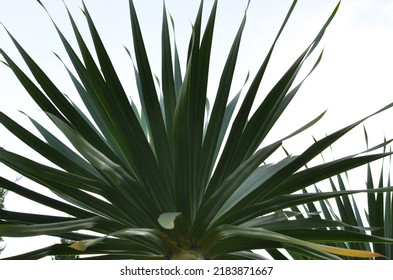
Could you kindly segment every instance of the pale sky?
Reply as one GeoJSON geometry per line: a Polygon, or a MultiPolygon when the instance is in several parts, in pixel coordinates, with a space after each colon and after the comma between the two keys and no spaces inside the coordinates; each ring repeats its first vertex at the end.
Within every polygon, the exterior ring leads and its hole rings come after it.
{"type": "MultiPolygon", "coordinates": [[[[311,75],[271,134],[270,140],[278,139],[304,124],[327,109],[324,119],[294,141],[284,144],[292,153],[300,152],[312,142],[312,136],[320,138],[373,112],[393,101],[393,51],[393,2],[388,0],[343,0],[339,12],[328,30],[319,50],[324,49],[324,57],[318,69],[311,75]]],[[[0,0],[0,20],[65,93],[72,97],[77,96],[61,64],[52,52],[58,53],[63,59],[67,56],[48,17],[37,1],[29,0],[8,1],[0,0]]],[[[267,78],[260,91],[261,99],[299,54],[307,47],[338,2],[331,0],[299,0],[298,6],[278,45],[269,68],[267,78]]],[[[287,0],[274,1],[252,0],[250,6],[233,87],[233,93],[238,91],[248,71],[252,78],[262,62],[283,19],[292,2],[287,0]]],[[[131,63],[123,48],[123,44],[132,49],[132,44],[127,0],[105,1],[85,0],[86,4],[107,47],[126,89],[131,95],[135,90],[131,63]]],[[[209,90],[214,94],[223,65],[247,4],[247,0],[220,0],[219,4],[213,49],[209,90]]],[[[0,109],[27,127],[32,127],[19,110],[42,120],[42,114],[7,67],[0,64],[0,109]]],[[[160,75],[160,41],[162,10],[162,0],[134,0],[137,9],[153,71],[160,75]]],[[[183,69],[190,31],[199,4],[198,0],[166,0],[166,4],[175,21],[176,36],[183,69]]],[[[388,138],[393,138],[392,109],[366,122],[371,144],[377,144],[383,141],[384,134],[388,138]]],[[[348,155],[365,149],[361,126],[335,145],[335,157],[348,155]]],[[[8,246],[3,253],[2,257],[53,244],[53,240],[38,238],[25,242],[6,239],[8,246]]],[[[62,1],[43,0],[51,15],[69,38],[73,38],[62,1]]],[[[27,155],[34,155],[0,125],[0,146],[27,155]]],[[[4,30],[0,28],[0,47],[26,69],[4,30]]],[[[5,201],[8,210],[30,211],[29,205],[10,193],[5,201]]],[[[68,6],[82,27],[85,35],[87,31],[83,16],[79,9],[82,5],[80,0],[65,0],[68,6]]],[[[0,175],[13,181],[18,175],[0,164],[0,175]]],[[[206,0],[206,11],[210,10],[213,0],[206,0]]],[[[19,182],[27,186],[31,185],[25,178],[19,182]]]]}

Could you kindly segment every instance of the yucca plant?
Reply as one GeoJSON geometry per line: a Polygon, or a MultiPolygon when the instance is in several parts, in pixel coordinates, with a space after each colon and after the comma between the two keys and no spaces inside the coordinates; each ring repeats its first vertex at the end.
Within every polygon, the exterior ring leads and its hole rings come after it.
{"type": "MultiPolygon", "coordinates": [[[[316,259],[338,259],[340,255],[368,258],[380,255],[376,252],[335,247],[325,243],[348,242],[391,242],[392,239],[352,232],[349,225],[330,219],[293,219],[302,213],[290,209],[303,204],[354,193],[347,191],[337,191],[325,193],[298,193],[305,187],[348,170],[384,157],[387,153],[365,155],[357,154],[306,169],[302,168],[333,143],[367,118],[388,108],[393,104],[316,142],[298,156],[285,157],[276,163],[270,160],[272,154],[282,146],[282,142],[303,131],[318,121],[323,114],[276,142],[265,144],[264,140],[304,82],[305,78],[295,81],[304,63],[317,47],[338,9],[337,5],[321,30],[278,81],[260,104],[255,104],[256,96],[276,44],[298,1],[293,2],[266,57],[255,76],[247,85],[247,91],[229,98],[242,34],[246,21],[245,14],[226,61],[214,100],[207,100],[207,89],[210,67],[209,63],[218,1],[214,1],[204,32],[202,28],[203,0],[194,23],[187,56],[186,71],[182,74],[176,45],[171,39],[171,25],[164,6],[162,30],[162,71],[159,85],[151,70],[133,1],[129,1],[134,52],[128,51],[135,61],[134,70],[139,94],[125,92],[87,8],[83,4],[83,9],[94,45],[94,51],[88,48],[72,15],[68,12],[80,55],[72,46],[53,20],[53,22],[74,69],[64,64],[87,110],[66,97],[10,33],[10,37],[36,80],[30,79],[4,50],[0,50],[6,64],[15,74],[29,94],[72,145],[68,146],[36,120],[31,120],[42,138],[35,136],[1,112],[0,122],[16,136],[57,167],[50,167],[4,149],[0,149],[1,162],[52,191],[56,197],[48,197],[0,177],[0,186],[10,191],[56,210],[63,212],[65,216],[43,215],[5,211],[0,211],[0,235],[15,237],[46,235],[75,240],[72,245],[60,244],[13,257],[15,259],[35,259],[50,255],[79,255],[83,258],[102,259],[263,259],[263,249],[274,258],[280,258],[283,253],[279,249],[316,259]]],[[[322,57],[321,52],[310,72],[315,69],[322,57]]]]}

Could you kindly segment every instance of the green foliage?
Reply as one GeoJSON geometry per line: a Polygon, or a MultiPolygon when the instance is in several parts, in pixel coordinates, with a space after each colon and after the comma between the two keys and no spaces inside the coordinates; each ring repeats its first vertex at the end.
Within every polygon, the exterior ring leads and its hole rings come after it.
{"type": "MultiPolygon", "coordinates": [[[[52,260],[74,260],[79,259],[79,256],[77,255],[56,255],[52,257],[52,260]]],[[[76,241],[65,239],[67,238],[61,238],[60,241],[61,244],[65,245],[69,245],[75,242],[76,241]]]]}
{"type": "MultiPolygon", "coordinates": [[[[367,164],[367,177],[366,186],[368,190],[379,190],[379,192],[367,194],[367,207],[363,213],[358,207],[359,201],[354,197],[338,197],[335,199],[336,209],[327,201],[320,201],[319,205],[322,210],[321,216],[338,221],[342,221],[343,223],[353,225],[350,230],[355,233],[365,234],[370,230],[373,235],[386,238],[393,238],[392,221],[392,190],[384,192],[383,190],[391,186],[391,156],[389,156],[387,164],[384,159],[381,163],[380,169],[374,169],[380,174],[376,174],[379,178],[375,181],[375,172],[372,171],[371,164],[367,164]]],[[[393,259],[392,253],[393,245],[388,243],[386,244],[378,244],[380,243],[371,244],[366,241],[361,243],[338,243],[334,245],[346,248],[353,249],[370,250],[374,249],[375,251],[379,252],[384,256],[377,259],[393,259]]],[[[346,182],[350,181],[346,177],[339,174],[335,177],[328,180],[333,191],[342,190],[350,190],[350,185],[346,182]]],[[[314,203],[307,206],[308,211],[315,212],[318,206],[314,203]]],[[[366,129],[364,129],[366,144],[369,150],[368,136],[366,129]]],[[[391,142],[386,140],[383,146],[384,152],[388,148],[385,146],[391,142]]]]}
{"type": "Polygon", "coordinates": [[[4,189],[0,188],[0,209],[4,209],[4,204],[5,196],[7,191],[4,189]]]}
{"type": "MultiPolygon", "coordinates": [[[[368,223],[370,227],[375,228],[374,235],[389,238],[393,238],[393,207],[392,192],[390,191],[385,193],[380,192],[376,194],[369,194],[367,197],[368,206],[365,215],[368,223]]],[[[391,156],[389,156],[389,162],[387,166],[385,165],[383,160],[380,170],[379,178],[377,184],[374,183],[374,179],[372,173],[370,164],[367,165],[367,180],[366,185],[368,190],[380,190],[387,186],[391,186],[391,156]]],[[[374,244],[374,250],[382,253],[385,259],[393,259],[393,244],[374,244]]],[[[368,147],[367,134],[365,129],[366,141],[368,147]]]]}
{"type": "MultiPolygon", "coordinates": [[[[7,191],[4,189],[0,188],[0,211],[4,209],[4,204],[5,196],[7,191]]],[[[4,248],[1,245],[0,248],[0,253],[2,252],[4,248]]],[[[0,244],[3,240],[0,235],[0,244]]]]}
{"type": "MultiPolygon", "coordinates": [[[[266,249],[274,259],[284,257],[278,249],[284,249],[296,256],[319,259],[338,259],[342,256],[369,258],[381,256],[376,252],[326,245],[347,242],[392,243],[393,239],[350,230],[351,225],[327,217],[318,219],[302,216],[299,206],[361,192],[341,190],[323,193],[301,193],[304,188],[357,167],[385,157],[391,153],[366,154],[371,150],[304,169],[309,162],[364,120],[392,106],[392,104],[317,141],[299,155],[286,157],[275,163],[270,156],[281,147],[283,142],[312,126],[322,117],[323,113],[284,138],[267,145],[264,140],[301,87],[305,79],[297,75],[316,50],[324,34],[339,8],[339,3],[313,40],[290,66],[259,105],[255,100],[274,49],[296,5],[294,0],[267,55],[256,74],[234,98],[230,97],[238,53],[247,15],[246,11],[227,58],[214,100],[207,100],[207,87],[210,68],[210,59],[218,1],[214,2],[204,30],[202,22],[203,0],[195,20],[189,46],[185,74],[181,72],[176,43],[170,38],[172,33],[165,8],[163,12],[161,87],[157,87],[148,59],[134,4],[129,0],[134,52],[127,50],[135,62],[134,69],[139,95],[133,94],[130,103],[87,8],[83,7],[94,48],[88,47],[72,15],[68,13],[78,48],[74,49],[53,20],[72,66],[64,64],[86,108],[87,113],[66,97],[12,35],[8,34],[33,76],[33,81],[4,50],[0,49],[6,65],[11,69],[29,94],[72,145],[72,150],[41,124],[31,119],[42,138],[37,137],[1,112],[0,122],[16,136],[56,166],[51,167],[4,149],[0,149],[0,161],[24,176],[51,190],[58,198],[48,197],[0,177],[0,186],[43,205],[63,212],[64,216],[44,215],[1,211],[0,235],[19,237],[49,235],[75,240],[72,244],[59,244],[10,258],[15,259],[35,259],[50,255],[93,255],[92,259],[263,259],[256,249],[266,249]]],[[[322,51],[306,77],[316,68],[322,57],[322,51]]],[[[371,193],[382,191],[369,188],[363,192],[371,193]]]]}

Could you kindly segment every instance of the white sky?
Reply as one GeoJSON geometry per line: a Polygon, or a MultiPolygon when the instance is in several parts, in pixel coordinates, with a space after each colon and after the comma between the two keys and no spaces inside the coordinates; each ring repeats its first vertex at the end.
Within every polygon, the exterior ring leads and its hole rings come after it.
{"type": "MultiPolygon", "coordinates": [[[[319,138],[359,119],[393,101],[392,69],[393,61],[393,2],[388,0],[343,0],[340,9],[323,42],[324,56],[321,64],[304,85],[276,128],[272,132],[270,140],[283,136],[299,127],[327,109],[327,113],[322,121],[294,141],[285,144],[292,153],[301,152],[312,140],[311,135],[319,138]]],[[[28,0],[9,1],[1,0],[0,20],[65,93],[75,97],[75,92],[62,65],[52,53],[52,51],[66,57],[60,41],[45,12],[36,1],[28,0]]],[[[248,19],[242,43],[233,89],[233,93],[237,92],[249,70],[254,77],[292,1],[274,1],[252,0],[248,14],[248,19]]],[[[300,0],[291,20],[279,43],[260,93],[261,99],[284,71],[310,42],[338,1],[316,0],[300,0]]],[[[128,92],[134,92],[133,74],[130,61],[123,49],[123,44],[132,49],[128,7],[128,0],[108,1],[85,0],[86,4],[105,43],[128,92]]],[[[211,78],[208,89],[214,94],[225,59],[242,17],[247,0],[221,0],[219,4],[215,38],[213,45],[211,78]]],[[[0,110],[10,115],[27,127],[32,127],[17,110],[21,110],[38,119],[43,116],[8,68],[0,65],[0,110]]],[[[155,74],[160,75],[160,40],[162,9],[162,0],[135,0],[151,63],[155,74]]],[[[199,2],[195,0],[178,1],[166,0],[167,8],[175,19],[176,33],[181,59],[185,58],[192,21],[195,17],[199,2]]],[[[393,137],[391,122],[393,111],[390,110],[366,122],[371,144],[381,143],[384,136],[393,137]]],[[[365,149],[361,126],[337,144],[334,156],[346,155],[365,149]]],[[[24,242],[7,239],[8,245],[2,257],[54,243],[45,237],[24,242]]],[[[61,1],[43,0],[48,10],[65,33],[72,37],[65,10],[61,1]]],[[[35,156],[8,132],[0,125],[0,145],[23,154],[35,156]]],[[[19,63],[23,64],[5,31],[0,29],[0,47],[19,63]]],[[[67,4],[86,34],[87,30],[82,14],[79,10],[82,1],[66,0],[67,4]]],[[[10,193],[6,200],[6,208],[25,212],[28,205],[10,193]]],[[[18,175],[0,164],[0,175],[13,181],[18,175]]],[[[213,0],[207,0],[206,10],[210,9],[213,0]]],[[[19,183],[31,186],[25,178],[19,183]]]]}

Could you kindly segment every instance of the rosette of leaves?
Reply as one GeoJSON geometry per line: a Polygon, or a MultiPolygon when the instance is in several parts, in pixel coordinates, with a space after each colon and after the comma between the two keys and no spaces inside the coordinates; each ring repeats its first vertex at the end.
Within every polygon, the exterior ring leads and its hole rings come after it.
{"type": "MultiPolygon", "coordinates": [[[[71,13],[67,10],[79,50],[74,48],[52,20],[72,65],[64,64],[87,110],[83,110],[65,95],[8,31],[10,37],[34,77],[29,77],[4,50],[0,50],[6,64],[14,73],[29,94],[72,145],[68,146],[36,120],[30,118],[41,137],[36,136],[4,114],[0,113],[0,122],[16,136],[56,166],[51,167],[4,149],[0,149],[0,161],[26,177],[51,190],[56,197],[49,197],[0,177],[0,186],[33,201],[62,212],[64,216],[34,214],[2,210],[0,214],[0,235],[16,237],[47,235],[74,240],[73,245],[59,244],[10,258],[15,259],[35,259],[50,255],[79,255],[83,258],[100,259],[263,259],[262,252],[269,252],[273,258],[281,258],[281,249],[315,259],[338,259],[342,256],[369,258],[379,256],[377,251],[357,250],[328,245],[340,242],[392,242],[388,238],[352,232],[349,224],[326,218],[293,219],[302,213],[287,210],[297,206],[353,193],[348,191],[335,191],[324,193],[298,193],[305,187],[364,164],[385,157],[387,153],[367,155],[357,154],[306,169],[302,168],[333,143],[371,115],[317,141],[298,156],[290,156],[273,163],[268,160],[284,141],[303,131],[318,121],[323,114],[305,124],[301,124],[285,137],[267,145],[264,140],[300,88],[305,78],[295,81],[304,64],[315,51],[338,9],[338,4],[319,32],[271,89],[262,102],[256,104],[256,97],[274,49],[297,3],[293,2],[264,60],[254,77],[247,81],[248,88],[232,98],[230,93],[247,12],[241,22],[224,66],[214,100],[207,101],[207,91],[212,45],[218,1],[214,1],[206,26],[202,28],[203,0],[194,22],[187,55],[187,64],[182,74],[176,43],[171,38],[171,23],[164,5],[162,27],[162,70],[159,88],[150,66],[134,3],[129,0],[133,46],[132,56],[138,94],[125,92],[87,8],[82,6],[94,47],[89,49],[71,13]]],[[[322,51],[310,72],[315,69],[322,57],[322,51]]]]}

